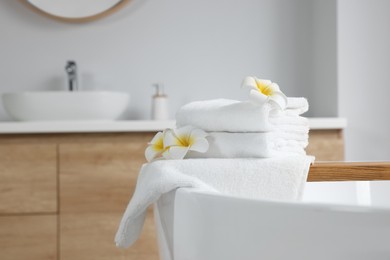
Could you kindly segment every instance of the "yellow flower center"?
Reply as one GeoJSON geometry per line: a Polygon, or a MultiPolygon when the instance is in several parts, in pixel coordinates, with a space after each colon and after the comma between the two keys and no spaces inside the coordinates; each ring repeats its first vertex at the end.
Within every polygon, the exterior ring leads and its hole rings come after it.
{"type": "Polygon", "coordinates": [[[177,145],[185,147],[190,147],[194,142],[194,138],[189,135],[184,135],[186,136],[181,136],[177,138],[177,145]]]}
{"type": "Polygon", "coordinates": [[[257,81],[256,79],[256,85],[259,91],[263,94],[267,96],[271,96],[273,94],[273,90],[271,89],[270,85],[268,85],[261,81],[257,81]]]}
{"type": "Polygon", "coordinates": [[[153,149],[156,151],[164,151],[164,147],[163,138],[162,135],[153,145],[153,149]]]}

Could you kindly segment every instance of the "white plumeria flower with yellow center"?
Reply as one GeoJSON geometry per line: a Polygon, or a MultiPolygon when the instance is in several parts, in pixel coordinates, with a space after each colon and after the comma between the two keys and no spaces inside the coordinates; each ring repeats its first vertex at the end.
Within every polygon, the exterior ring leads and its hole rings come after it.
{"type": "Polygon", "coordinates": [[[173,129],[166,132],[164,139],[164,144],[169,147],[166,152],[163,153],[163,157],[167,159],[183,159],[189,151],[205,152],[209,149],[209,144],[206,138],[207,134],[203,130],[194,128],[190,126],[186,126],[178,129],[173,129]]]}
{"type": "Polygon", "coordinates": [[[275,83],[268,80],[259,79],[255,77],[247,77],[243,80],[242,87],[250,90],[250,100],[257,104],[262,105],[269,102],[275,105],[278,109],[283,110],[287,107],[287,98],[280,90],[279,86],[275,83]]]}
{"type": "Polygon", "coordinates": [[[145,151],[145,156],[148,162],[150,162],[154,160],[159,158],[163,158],[163,155],[168,149],[164,143],[164,137],[166,133],[166,129],[162,132],[158,132],[154,137],[148,144],[148,146],[145,151]]]}

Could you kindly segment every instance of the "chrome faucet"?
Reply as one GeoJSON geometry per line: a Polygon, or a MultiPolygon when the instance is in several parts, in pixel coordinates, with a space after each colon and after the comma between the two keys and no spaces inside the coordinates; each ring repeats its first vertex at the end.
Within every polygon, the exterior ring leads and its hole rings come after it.
{"type": "Polygon", "coordinates": [[[67,72],[68,77],[68,81],[69,91],[77,91],[78,89],[78,83],[77,70],[77,66],[75,61],[67,61],[67,63],[65,67],[65,71],[67,72]]]}

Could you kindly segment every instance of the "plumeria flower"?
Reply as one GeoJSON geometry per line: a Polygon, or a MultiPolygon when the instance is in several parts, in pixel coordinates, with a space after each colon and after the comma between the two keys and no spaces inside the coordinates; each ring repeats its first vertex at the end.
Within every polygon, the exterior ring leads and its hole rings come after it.
{"type": "Polygon", "coordinates": [[[254,102],[260,105],[269,102],[276,105],[278,109],[283,110],[287,107],[287,98],[280,90],[279,86],[275,83],[268,80],[259,79],[255,77],[247,77],[243,80],[242,87],[250,90],[250,99],[254,102]]]}
{"type": "Polygon", "coordinates": [[[166,152],[163,153],[163,157],[167,159],[183,159],[188,152],[189,151],[205,152],[209,149],[209,144],[205,137],[207,136],[206,132],[200,129],[193,128],[192,126],[186,126],[178,129],[174,129],[167,131],[164,140],[164,144],[169,147],[166,152]]]}
{"type": "Polygon", "coordinates": [[[145,151],[145,156],[148,162],[150,162],[158,158],[162,158],[163,154],[167,151],[168,147],[164,144],[164,137],[166,134],[167,130],[162,131],[164,132],[158,132],[154,137],[148,144],[148,146],[145,151]]]}

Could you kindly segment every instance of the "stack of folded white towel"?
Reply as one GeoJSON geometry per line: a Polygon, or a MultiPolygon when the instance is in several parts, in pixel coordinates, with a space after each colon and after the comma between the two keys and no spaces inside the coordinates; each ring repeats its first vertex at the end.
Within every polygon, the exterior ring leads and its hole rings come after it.
{"type": "MultiPolygon", "coordinates": [[[[146,158],[151,161],[141,168],[134,194],[125,212],[117,232],[115,239],[117,246],[124,247],[131,245],[137,240],[142,229],[148,206],[155,202],[163,195],[178,188],[194,188],[209,192],[218,192],[235,196],[266,199],[298,200],[301,196],[310,165],[315,158],[306,155],[305,149],[308,144],[308,135],[309,129],[308,120],[300,115],[308,110],[308,101],[304,98],[287,98],[280,94],[277,85],[267,81],[257,80],[258,88],[267,94],[275,92],[275,96],[268,97],[254,90],[254,96],[258,102],[221,99],[193,102],[182,107],[176,114],[176,122],[178,131],[189,127],[194,129],[189,133],[185,133],[185,139],[191,139],[192,132],[202,133],[195,150],[190,141],[177,138],[172,142],[175,131],[171,129],[158,133],[149,144],[146,153],[146,158]],[[180,153],[183,149],[186,153],[184,158],[208,158],[206,159],[190,159],[182,160],[184,155],[180,153]],[[200,145],[206,145],[208,149],[199,149],[200,145]],[[171,156],[164,156],[168,151],[171,156]],[[207,140],[202,139],[205,135],[207,140]]],[[[253,83],[255,79],[248,77],[245,82],[253,83]]]]}
{"type": "Polygon", "coordinates": [[[208,136],[206,137],[209,143],[209,148],[207,152],[201,153],[192,151],[186,155],[187,158],[263,158],[276,157],[288,155],[305,155],[305,149],[308,144],[308,138],[309,126],[307,118],[299,116],[308,110],[308,101],[304,98],[287,98],[287,106],[285,110],[274,110],[271,104],[258,105],[249,101],[239,101],[224,99],[217,99],[213,100],[192,102],[182,107],[176,114],[176,123],[178,128],[187,125],[202,129],[207,132],[208,136]]]}

